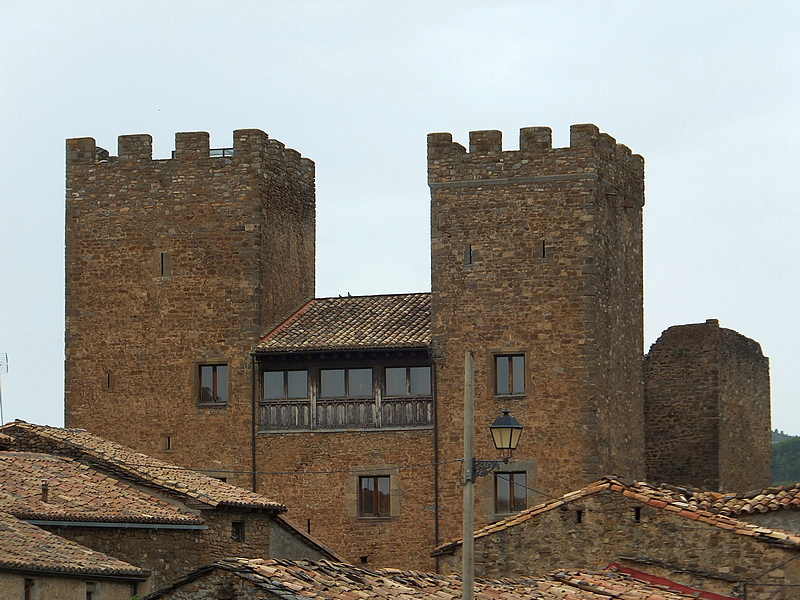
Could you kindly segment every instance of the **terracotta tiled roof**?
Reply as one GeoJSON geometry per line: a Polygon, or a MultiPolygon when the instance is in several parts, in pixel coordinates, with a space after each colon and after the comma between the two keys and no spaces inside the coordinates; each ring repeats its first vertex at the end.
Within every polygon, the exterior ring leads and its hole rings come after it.
{"type": "MultiPolygon", "coordinates": [[[[333,600],[351,600],[378,598],[454,600],[461,597],[461,583],[458,577],[394,569],[368,570],[344,564],[327,562],[250,559],[225,559],[196,570],[169,587],[145,596],[142,600],[156,600],[167,596],[173,591],[214,571],[221,570],[230,572],[232,577],[240,577],[264,592],[264,597],[276,597],[288,600],[318,599],[333,600]]],[[[475,597],[485,600],[569,600],[607,600],[611,597],[623,600],[682,600],[696,597],[645,583],[618,573],[608,572],[597,574],[563,571],[543,577],[509,580],[475,580],[475,597]]]]}
{"type": "Polygon", "coordinates": [[[42,529],[19,520],[8,514],[0,512],[0,569],[16,569],[30,571],[44,571],[49,573],[82,574],[105,576],[112,576],[142,580],[148,578],[148,572],[117,559],[81,546],[42,529]]]}
{"type": "Polygon", "coordinates": [[[0,509],[21,519],[34,520],[117,522],[122,523],[163,523],[193,525],[202,525],[203,519],[182,511],[166,502],[68,458],[38,453],[0,451],[0,509]]]}
{"type": "MultiPolygon", "coordinates": [[[[612,475],[593,483],[586,487],[569,493],[559,498],[532,507],[493,523],[475,532],[475,539],[485,537],[518,525],[538,515],[599,492],[608,490],[617,492],[626,497],[660,509],[674,512],[685,518],[701,522],[730,531],[735,534],[746,535],[757,540],[796,548],[800,549],[800,534],[763,527],[737,520],[728,516],[711,512],[677,494],[674,489],[656,487],[644,482],[625,484],[612,475]]],[[[460,538],[437,547],[430,555],[434,556],[451,553],[463,543],[460,538]]]]}
{"type": "Polygon", "coordinates": [[[257,352],[279,352],[345,349],[414,348],[426,348],[430,343],[430,294],[426,293],[360,296],[314,299],[310,301],[264,337],[256,348],[257,352]]]}
{"type": "Polygon", "coordinates": [[[676,489],[676,493],[682,493],[687,501],[701,509],[728,516],[743,516],[751,514],[768,512],[785,509],[800,510],[800,483],[792,485],[768,488],[760,491],[741,494],[727,494],[697,490],[680,490],[676,489]]]}
{"type": "Polygon", "coordinates": [[[3,426],[3,432],[14,437],[16,446],[28,450],[49,452],[55,450],[61,454],[85,461],[117,474],[129,480],[213,507],[220,505],[267,509],[278,512],[285,512],[287,507],[263,496],[187,469],[172,465],[97,436],[82,429],[69,429],[31,424],[19,420],[3,426]]]}

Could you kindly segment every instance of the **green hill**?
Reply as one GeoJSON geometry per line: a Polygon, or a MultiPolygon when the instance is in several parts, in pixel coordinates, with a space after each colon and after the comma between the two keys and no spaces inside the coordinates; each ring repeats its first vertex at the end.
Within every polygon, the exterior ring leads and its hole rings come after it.
{"type": "MultiPolygon", "coordinates": [[[[772,476],[771,474],[772,485],[786,485],[800,482],[800,437],[794,436],[786,436],[783,440],[773,444],[772,449],[772,476]]],[[[773,432],[773,440],[775,433],[773,432]]]]}

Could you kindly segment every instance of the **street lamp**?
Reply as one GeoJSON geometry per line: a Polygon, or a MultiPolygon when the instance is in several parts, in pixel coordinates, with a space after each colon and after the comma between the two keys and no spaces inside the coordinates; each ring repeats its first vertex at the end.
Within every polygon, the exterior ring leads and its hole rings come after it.
{"type": "Polygon", "coordinates": [[[467,351],[465,355],[464,433],[464,464],[465,480],[463,484],[462,557],[462,600],[474,600],[474,484],[477,477],[488,474],[503,464],[507,464],[512,453],[516,449],[523,427],[517,420],[511,417],[508,410],[503,410],[503,414],[495,420],[489,428],[496,448],[500,451],[502,460],[476,460],[474,456],[474,377],[473,356],[471,351],[467,351]]]}

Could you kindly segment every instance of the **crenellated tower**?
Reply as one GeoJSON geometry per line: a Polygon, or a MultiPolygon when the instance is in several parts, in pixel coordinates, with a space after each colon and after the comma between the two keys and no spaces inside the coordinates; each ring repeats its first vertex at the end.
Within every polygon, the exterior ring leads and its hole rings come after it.
{"type": "Polygon", "coordinates": [[[177,133],[172,159],[153,160],[150,135],[123,135],[118,139],[118,156],[111,156],[90,138],[67,140],[66,246],[66,329],[65,426],[81,427],[147,453],[211,472],[241,485],[250,486],[249,477],[226,473],[249,469],[253,379],[250,354],[264,329],[314,296],[315,250],[314,163],[258,130],[235,130],[232,148],[211,149],[207,132],[177,133]]]}
{"type": "MultiPolygon", "coordinates": [[[[431,192],[432,317],[432,353],[437,365],[437,399],[441,462],[459,458],[462,417],[464,350],[473,350],[475,357],[475,387],[477,454],[491,459],[495,453],[485,429],[505,407],[526,427],[524,438],[506,470],[524,478],[529,504],[539,499],[530,489],[552,494],[566,493],[610,472],[639,479],[644,473],[642,348],[643,317],[642,209],[644,202],[644,160],[593,125],[573,125],[569,148],[552,148],[550,128],[537,127],[521,129],[519,150],[503,151],[500,131],[473,131],[469,137],[469,151],[444,132],[428,136],[428,179],[431,192]]],[[[455,529],[458,510],[459,476],[442,476],[442,522],[455,529]]],[[[479,481],[480,514],[491,520],[496,509],[491,477],[479,481]]],[[[447,530],[444,539],[458,532],[447,530]]]]}

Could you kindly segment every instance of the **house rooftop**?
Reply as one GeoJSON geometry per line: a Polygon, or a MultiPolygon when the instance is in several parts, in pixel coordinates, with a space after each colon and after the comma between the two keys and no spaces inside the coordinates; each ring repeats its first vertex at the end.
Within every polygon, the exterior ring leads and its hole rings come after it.
{"type": "Polygon", "coordinates": [[[279,513],[287,511],[284,505],[260,495],[188,469],[172,465],[100,437],[82,429],[69,429],[33,424],[18,420],[2,427],[2,433],[14,437],[14,448],[36,452],[53,453],[74,458],[115,474],[134,483],[139,483],[209,507],[228,506],[270,510],[279,513]]]}
{"type": "Polygon", "coordinates": [[[184,511],[156,497],[68,458],[39,453],[0,451],[0,509],[21,519],[32,520],[127,523],[152,523],[201,525],[204,521],[199,517],[184,511]]]}
{"type": "MultiPolygon", "coordinates": [[[[618,478],[612,475],[556,499],[533,506],[482,528],[475,532],[475,539],[485,537],[521,524],[541,514],[594,494],[610,491],[659,509],[675,512],[682,517],[703,523],[760,541],[800,549],[800,534],[776,529],[772,529],[741,521],[726,515],[712,512],[691,501],[670,487],[657,487],[644,482],[624,483],[618,478]]],[[[451,554],[462,544],[462,538],[441,545],[432,551],[431,556],[451,554]]]]}
{"type": "Polygon", "coordinates": [[[400,348],[428,348],[431,339],[430,326],[431,318],[430,293],[403,294],[320,298],[311,300],[262,338],[256,349],[257,353],[279,352],[400,348]]]}
{"type": "Polygon", "coordinates": [[[24,522],[6,513],[0,512],[0,569],[7,570],[40,572],[43,574],[86,575],[132,579],[141,581],[148,578],[149,573],[125,562],[67,540],[33,525],[24,522]]]}
{"type": "MultiPolygon", "coordinates": [[[[353,600],[361,598],[394,598],[406,600],[417,598],[435,598],[439,600],[456,600],[462,596],[460,577],[394,569],[369,570],[345,564],[325,561],[315,562],[304,560],[295,561],[233,558],[219,561],[196,570],[169,586],[145,596],[142,600],[158,600],[185,586],[197,583],[205,574],[228,571],[232,577],[239,577],[261,592],[263,596],[298,600],[305,598],[332,600],[353,600]]],[[[611,597],[630,600],[682,600],[707,596],[670,590],[665,586],[650,584],[617,572],[590,573],[575,571],[561,571],[547,576],[525,579],[475,580],[475,597],[485,600],[519,600],[535,598],[542,600],[607,600],[611,597]]]]}
{"type": "Polygon", "coordinates": [[[676,492],[683,493],[686,501],[700,509],[723,515],[738,517],[760,513],[765,513],[783,509],[800,510],[800,483],[792,485],[773,487],[762,490],[736,494],[730,494],[692,489],[676,489],[676,492]]]}

